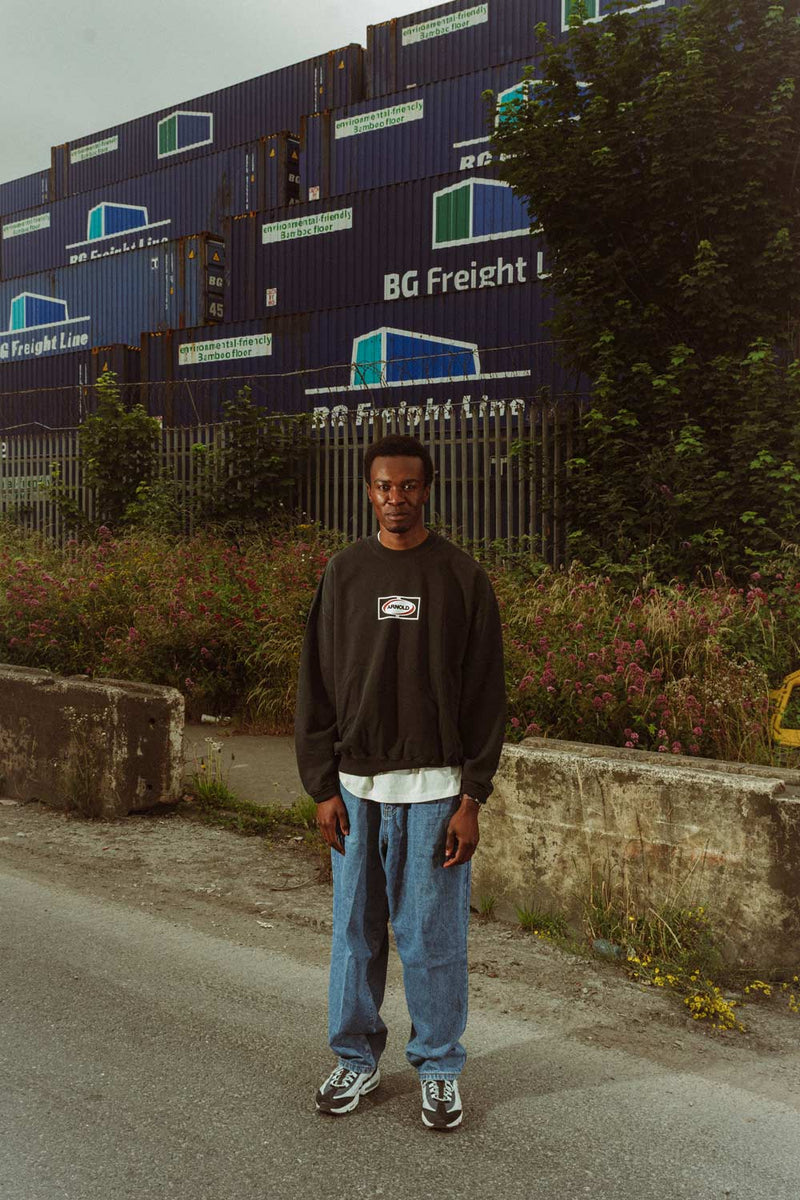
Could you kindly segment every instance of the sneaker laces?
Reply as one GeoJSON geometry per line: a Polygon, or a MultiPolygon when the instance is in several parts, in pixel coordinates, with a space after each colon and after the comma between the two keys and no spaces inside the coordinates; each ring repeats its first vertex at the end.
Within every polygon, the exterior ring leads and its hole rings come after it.
{"type": "Polygon", "coordinates": [[[357,1079],[357,1073],[345,1067],[340,1067],[335,1070],[330,1079],[330,1086],[334,1088],[348,1088],[357,1079]]]}
{"type": "Polygon", "coordinates": [[[455,1094],[455,1089],[452,1081],[447,1078],[442,1080],[426,1080],[426,1086],[432,1090],[432,1098],[434,1101],[443,1100],[446,1104],[450,1104],[454,1100],[455,1094]],[[443,1095],[438,1095],[438,1088],[441,1084],[443,1095]]]}

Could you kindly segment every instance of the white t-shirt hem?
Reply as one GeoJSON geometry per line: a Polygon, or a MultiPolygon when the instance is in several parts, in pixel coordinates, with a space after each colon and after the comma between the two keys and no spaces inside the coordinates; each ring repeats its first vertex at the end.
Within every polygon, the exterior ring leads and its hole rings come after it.
{"type": "Polygon", "coordinates": [[[429,802],[459,795],[461,791],[462,771],[460,767],[435,767],[427,768],[405,769],[380,773],[374,776],[357,776],[340,772],[340,780],[347,791],[358,797],[384,803],[400,804],[429,802]]]}

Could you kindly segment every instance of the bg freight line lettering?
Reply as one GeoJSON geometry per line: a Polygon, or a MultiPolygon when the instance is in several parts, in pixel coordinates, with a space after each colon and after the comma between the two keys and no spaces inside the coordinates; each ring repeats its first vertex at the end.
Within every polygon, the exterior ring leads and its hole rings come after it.
{"type": "Polygon", "coordinates": [[[159,245],[171,240],[166,236],[160,238],[148,236],[128,240],[124,240],[120,243],[109,246],[102,250],[94,249],[88,252],[84,251],[69,255],[69,265],[76,264],[99,259],[159,245]]]}
{"type": "Polygon", "coordinates": [[[404,273],[389,273],[384,275],[384,299],[388,301],[397,299],[481,289],[529,282],[528,264],[526,259],[520,255],[515,261],[506,261],[501,255],[494,264],[480,265],[473,260],[468,268],[447,271],[439,266],[430,267],[422,281],[418,270],[410,270],[404,273]]]}
{"type": "Polygon", "coordinates": [[[0,361],[38,357],[44,354],[58,353],[88,347],[89,343],[89,332],[73,332],[61,330],[51,335],[46,335],[34,341],[25,342],[19,339],[7,339],[0,341],[0,361]]]}

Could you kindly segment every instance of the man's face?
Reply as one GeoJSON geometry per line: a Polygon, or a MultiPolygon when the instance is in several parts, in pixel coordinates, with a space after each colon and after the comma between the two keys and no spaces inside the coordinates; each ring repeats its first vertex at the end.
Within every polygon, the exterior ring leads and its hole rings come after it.
{"type": "Polygon", "coordinates": [[[371,466],[371,481],[368,487],[368,495],[381,529],[393,534],[404,534],[414,532],[423,527],[424,507],[430,492],[424,481],[424,464],[418,456],[376,457],[371,466]]]}

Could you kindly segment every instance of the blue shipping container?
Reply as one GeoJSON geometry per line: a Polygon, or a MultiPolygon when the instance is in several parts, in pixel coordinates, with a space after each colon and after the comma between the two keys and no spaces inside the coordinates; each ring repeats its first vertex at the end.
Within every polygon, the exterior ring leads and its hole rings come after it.
{"type": "Polygon", "coordinates": [[[543,269],[543,244],[531,232],[527,206],[506,184],[485,171],[441,176],[343,196],[327,201],[232,219],[226,232],[230,285],[226,298],[226,316],[234,322],[264,316],[473,291],[490,305],[500,289],[532,282],[543,269]]]}
{"type": "Polygon", "coordinates": [[[298,143],[290,134],[280,134],[197,159],[32,210],[5,217],[0,223],[0,274],[6,278],[121,254],[203,231],[222,233],[225,216],[293,203],[298,194],[298,143]]]}
{"type": "MultiPolygon", "coordinates": [[[[543,21],[557,37],[568,29],[572,0],[457,0],[367,27],[366,96],[372,98],[459,75],[535,54],[539,48],[534,27],[543,21]]],[[[633,14],[644,15],[657,14],[666,8],[682,4],[685,0],[629,0],[628,6],[633,14]]],[[[598,21],[622,0],[584,0],[589,18],[598,21]]]]}
{"type": "Polygon", "coordinates": [[[167,424],[187,425],[220,419],[222,401],[246,383],[251,387],[254,398],[269,411],[294,413],[346,408],[441,404],[451,401],[532,397],[546,387],[554,400],[574,389],[577,380],[557,366],[553,345],[545,333],[550,303],[539,285],[504,288],[488,305],[485,297],[473,292],[299,314],[280,318],[146,336],[142,343],[142,377],[147,381],[151,412],[162,416],[167,424]]]}
{"type": "Polygon", "coordinates": [[[305,118],[301,127],[300,188],[301,200],[313,200],[451,172],[480,170],[491,162],[490,139],[491,126],[490,109],[482,95],[487,89],[494,92],[501,108],[503,100],[518,95],[528,61],[524,59],[388,96],[379,101],[364,102],[333,112],[305,118]]]}
{"type": "Polygon", "coordinates": [[[0,376],[8,364],[116,343],[138,344],[142,332],[163,328],[180,328],[223,318],[224,244],[217,238],[200,235],[161,244],[119,256],[0,282],[0,376]]]}
{"type": "MultiPolygon", "coordinates": [[[[28,434],[78,425],[96,406],[93,384],[105,370],[113,371],[122,386],[121,393],[125,402],[134,403],[139,399],[139,348],[121,345],[89,349],[50,357],[5,363],[0,368],[0,432],[8,434],[28,434]]],[[[42,469],[50,469],[47,462],[42,469]]]]}
{"type": "Polygon", "coordinates": [[[151,173],[161,167],[255,140],[278,130],[298,131],[301,115],[349,104],[363,96],[363,67],[361,46],[352,45],[170,107],[52,149],[53,190],[56,198],[89,191],[122,180],[151,173]]]}
{"type": "Polygon", "coordinates": [[[52,195],[50,179],[50,170],[46,169],[23,177],[0,184],[0,216],[48,202],[52,195]]]}

